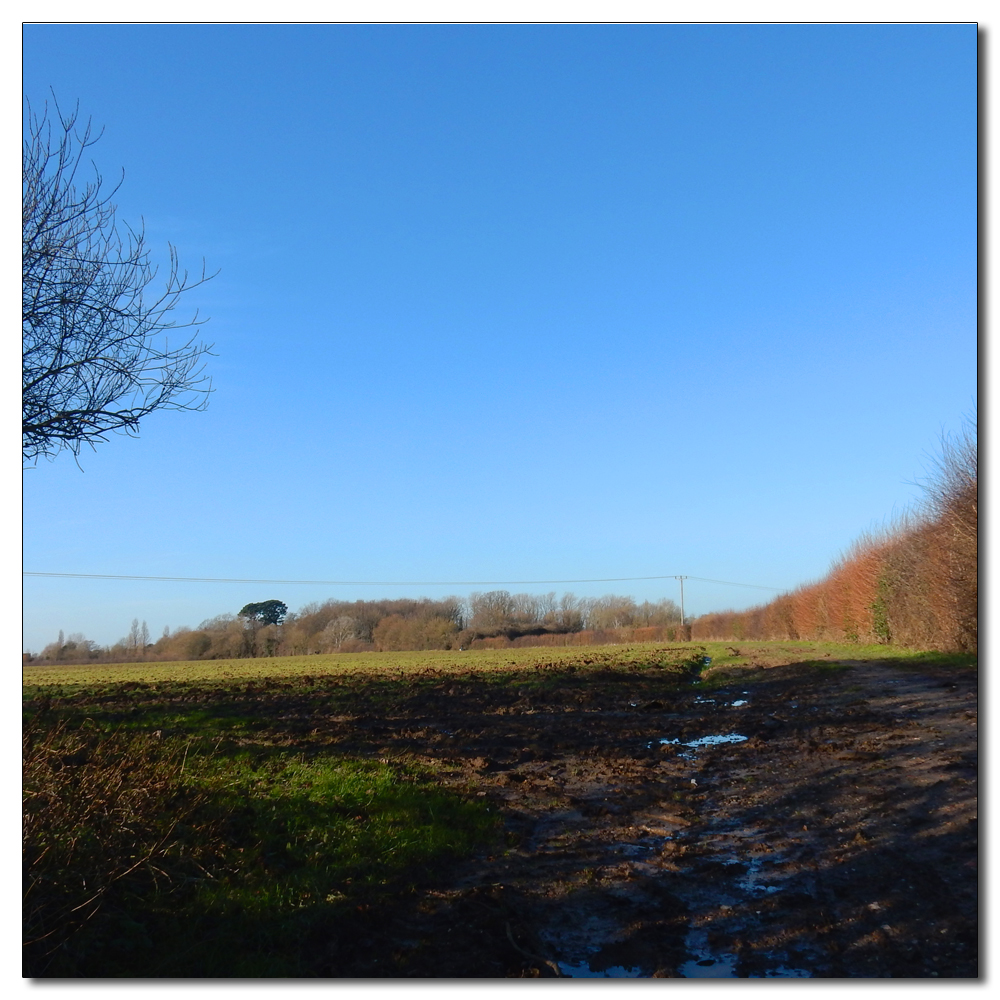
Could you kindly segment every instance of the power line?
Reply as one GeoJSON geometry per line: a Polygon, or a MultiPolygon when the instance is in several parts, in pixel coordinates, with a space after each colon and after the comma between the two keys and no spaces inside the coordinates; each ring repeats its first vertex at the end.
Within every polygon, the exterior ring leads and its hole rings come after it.
{"type": "MultiPolygon", "coordinates": [[[[733,586],[746,587],[750,588],[768,590],[776,592],[782,592],[789,588],[776,588],[768,586],[742,583],[731,582],[693,576],[685,576],[684,579],[689,579],[704,582],[733,586]]],[[[676,576],[671,578],[677,579],[676,576]]]]}
{"type": "MultiPolygon", "coordinates": [[[[646,576],[637,577],[547,580],[471,581],[355,581],[254,579],[234,578],[205,578],[166,576],[122,575],[23,571],[22,576],[73,579],[94,579],[132,581],[200,583],[229,583],[283,585],[366,586],[397,587],[426,586],[476,586],[569,584],[652,581],[656,580],[681,579],[678,575],[646,576]]],[[[703,582],[780,592],[781,588],[688,576],[682,578],[703,582]]]]}

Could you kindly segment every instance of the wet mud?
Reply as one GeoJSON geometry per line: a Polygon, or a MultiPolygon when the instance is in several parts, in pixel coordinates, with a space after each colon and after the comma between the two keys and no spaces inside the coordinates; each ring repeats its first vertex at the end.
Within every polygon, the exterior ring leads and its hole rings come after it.
{"type": "Polygon", "coordinates": [[[358,914],[357,925],[331,939],[324,973],[349,977],[969,978],[978,975],[977,818],[977,687],[973,672],[843,661],[839,666],[789,665],[746,673],[711,687],[621,674],[558,677],[514,695],[464,681],[443,680],[408,699],[367,712],[364,705],[315,731],[350,752],[415,758],[436,771],[441,782],[486,797],[503,817],[505,844],[434,875],[391,909],[358,914]]]}

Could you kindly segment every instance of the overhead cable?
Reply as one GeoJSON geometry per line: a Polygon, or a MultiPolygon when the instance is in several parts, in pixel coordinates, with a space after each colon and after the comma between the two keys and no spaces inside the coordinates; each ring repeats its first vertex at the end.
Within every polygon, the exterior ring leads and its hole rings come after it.
{"type": "MultiPolygon", "coordinates": [[[[354,581],[221,578],[71,573],[23,571],[22,576],[54,578],[162,582],[266,584],[271,585],[373,586],[388,587],[437,586],[494,586],[630,582],[678,579],[678,574],[616,578],[567,579],[551,580],[465,581],[354,581]]],[[[780,592],[781,588],[688,576],[683,578],[703,582],[780,592]]]]}

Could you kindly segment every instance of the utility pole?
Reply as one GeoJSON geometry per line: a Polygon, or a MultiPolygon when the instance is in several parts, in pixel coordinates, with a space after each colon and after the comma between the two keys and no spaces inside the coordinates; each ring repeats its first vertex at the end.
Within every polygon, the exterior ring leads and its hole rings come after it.
{"type": "Polygon", "coordinates": [[[685,624],[684,601],[684,590],[683,581],[688,578],[685,576],[675,576],[674,578],[678,580],[680,585],[680,595],[681,623],[683,627],[685,624]]]}

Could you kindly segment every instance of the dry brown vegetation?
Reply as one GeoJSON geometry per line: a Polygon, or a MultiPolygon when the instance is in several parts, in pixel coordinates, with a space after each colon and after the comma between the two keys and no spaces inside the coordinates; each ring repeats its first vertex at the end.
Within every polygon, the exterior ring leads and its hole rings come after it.
{"type": "Polygon", "coordinates": [[[924,484],[925,496],[921,507],[892,526],[862,536],[820,582],[803,586],[768,603],[742,612],[727,611],[703,616],[692,624],[692,637],[695,641],[733,639],[796,639],[871,642],[947,650],[975,651],[978,647],[978,506],[977,445],[974,425],[970,425],[957,439],[946,440],[932,480],[924,484]]]}
{"type": "Polygon", "coordinates": [[[262,657],[484,648],[532,645],[595,645],[624,642],[674,641],[685,638],[678,607],[671,599],[638,603],[630,596],[608,595],[597,598],[580,598],[568,593],[557,599],[555,593],[536,595],[499,590],[472,594],[468,598],[359,600],[313,603],[288,616],[280,625],[252,623],[239,614],[223,614],[203,622],[194,630],[182,627],[150,643],[146,622],[133,621],[130,634],[109,648],[101,648],[78,633],[65,638],[62,633],[38,655],[25,655],[26,664],[128,663],[190,660],[222,660],[262,657]]]}

